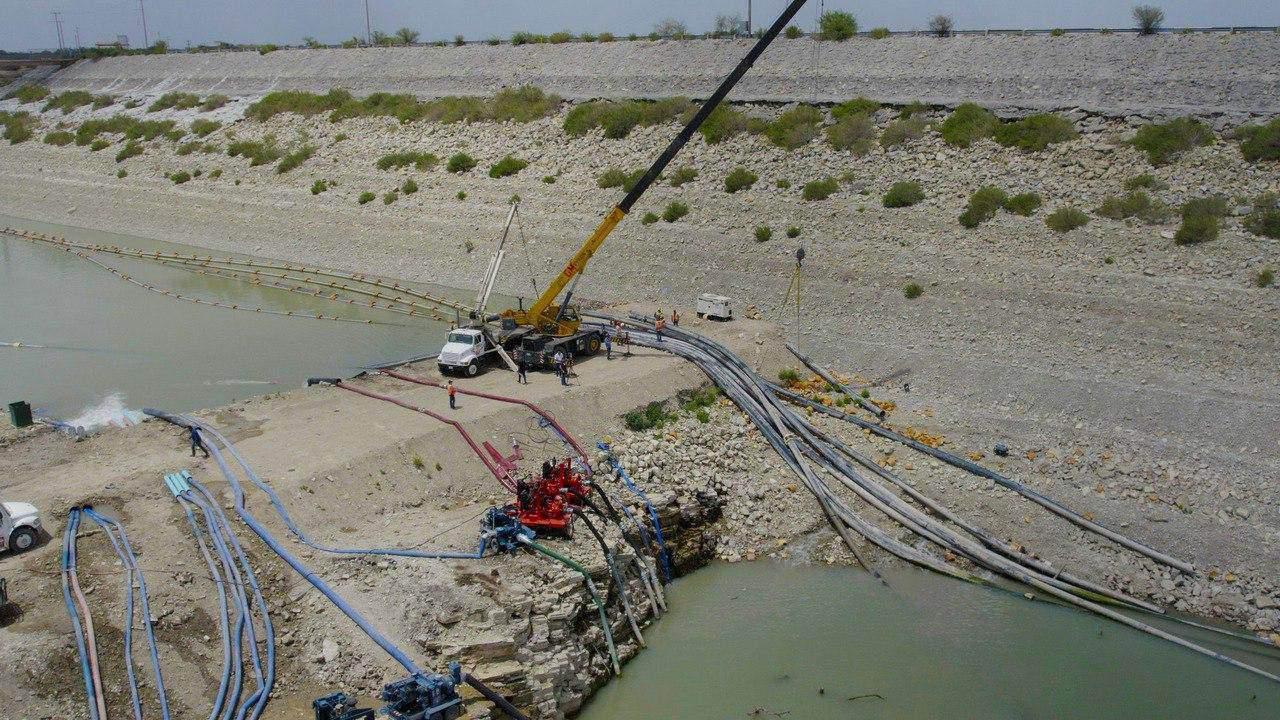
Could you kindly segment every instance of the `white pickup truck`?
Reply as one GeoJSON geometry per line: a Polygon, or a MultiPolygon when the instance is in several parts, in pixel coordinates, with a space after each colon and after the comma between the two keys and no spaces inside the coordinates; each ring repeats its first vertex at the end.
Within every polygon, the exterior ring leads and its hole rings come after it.
{"type": "Polygon", "coordinates": [[[23,552],[34,546],[38,540],[41,526],[38,510],[33,504],[19,502],[0,502],[0,551],[23,552]]]}
{"type": "Polygon", "coordinates": [[[479,373],[481,364],[489,360],[486,356],[497,353],[497,349],[482,330],[474,328],[459,328],[450,331],[446,343],[442,348],[438,356],[438,367],[442,374],[461,373],[471,377],[479,373]]]}

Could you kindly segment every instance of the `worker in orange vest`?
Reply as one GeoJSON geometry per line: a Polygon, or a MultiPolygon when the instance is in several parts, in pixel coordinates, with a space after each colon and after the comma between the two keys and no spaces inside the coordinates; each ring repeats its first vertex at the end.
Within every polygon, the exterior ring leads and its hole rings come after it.
{"type": "Polygon", "coordinates": [[[671,321],[673,326],[678,326],[680,318],[678,311],[675,309],[673,309],[671,315],[671,321]]]}
{"type": "Polygon", "coordinates": [[[456,409],[456,389],[452,380],[449,380],[446,387],[450,409],[456,409]]]}
{"type": "Polygon", "coordinates": [[[657,342],[662,342],[662,333],[665,327],[665,320],[659,316],[655,322],[655,331],[657,342]]]}

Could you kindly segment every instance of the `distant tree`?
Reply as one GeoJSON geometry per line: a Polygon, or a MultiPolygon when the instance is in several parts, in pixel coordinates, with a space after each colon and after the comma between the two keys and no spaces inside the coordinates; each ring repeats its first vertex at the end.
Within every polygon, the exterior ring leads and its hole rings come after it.
{"type": "Polygon", "coordinates": [[[360,46],[363,41],[358,37],[353,36],[353,37],[348,39],[341,42],[341,47],[350,49],[351,48],[356,48],[360,46]]]}
{"type": "Polygon", "coordinates": [[[454,46],[461,46],[465,45],[465,39],[463,35],[460,34],[455,36],[454,41],[454,46]]]}
{"type": "Polygon", "coordinates": [[[688,35],[688,30],[684,23],[672,18],[667,18],[658,23],[654,28],[654,34],[661,38],[676,39],[685,39],[688,35]]]}
{"type": "Polygon", "coordinates": [[[1144,35],[1151,35],[1157,33],[1165,21],[1165,15],[1162,9],[1158,7],[1150,5],[1138,5],[1133,8],[1132,13],[1134,19],[1138,26],[1139,34],[1144,35]]]}
{"type": "Polygon", "coordinates": [[[372,32],[371,40],[374,45],[383,46],[389,46],[395,44],[397,38],[386,33],[380,30],[376,30],[372,32]]]}
{"type": "Polygon", "coordinates": [[[399,40],[400,44],[407,45],[412,45],[416,43],[420,36],[419,32],[406,27],[402,27],[396,31],[396,38],[399,40]]]}
{"type": "Polygon", "coordinates": [[[819,19],[820,39],[825,40],[843,41],[852,38],[857,32],[858,27],[856,19],[851,13],[840,11],[830,11],[823,14],[819,19]]]}
{"type": "Polygon", "coordinates": [[[149,49],[150,54],[167,54],[168,50],[168,43],[164,40],[157,40],[149,49]]]}
{"type": "Polygon", "coordinates": [[[713,36],[718,37],[731,37],[747,34],[747,28],[746,21],[739,15],[717,15],[712,32],[713,36]]]}
{"type": "Polygon", "coordinates": [[[949,16],[939,14],[930,19],[928,25],[929,31],[936,36],[942,38],[949,37],[952,33],[954,25],[953,19],[949,16]]]}
{"type": "Polygon", "coordinates": [[[323,47],[323,44],[319,42],[316,38],[309,36],[303,38],[303,42],[306,47],[314,49],[323,47]]]}

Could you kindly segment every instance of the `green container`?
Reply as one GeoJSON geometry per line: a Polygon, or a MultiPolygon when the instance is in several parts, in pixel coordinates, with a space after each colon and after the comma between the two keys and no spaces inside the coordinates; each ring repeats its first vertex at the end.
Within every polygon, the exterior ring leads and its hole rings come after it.
{"type": "Polygon", "coordinates": [[[23,428],[33,424],[32,412],[30,404],[25,401],[12,402],[8,405],[9,413],[12,424],[17,428],[23,428]]]}

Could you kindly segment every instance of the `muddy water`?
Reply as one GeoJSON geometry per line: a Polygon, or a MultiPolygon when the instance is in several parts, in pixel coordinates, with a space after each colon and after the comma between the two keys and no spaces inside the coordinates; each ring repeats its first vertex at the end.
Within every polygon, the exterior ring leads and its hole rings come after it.
{"type": "MultiPolygon", "coordinates": [[[[341,316],[384,324],[363,324],[278,316],[204,306],[170,299],[130,284],[72,254],[0,234],[0,402],[24,399],[56,418],[74,418],[85,413],[109,414],[119,402],[129,407],[156,406],[180,411],[215,406],[244,397],[300,387],[308,377],[352,374],[364,365],[438,351],[447,328],[441,323],[390,312],[355,308],[299,294],[102,254],[101,261],[155,285],[193,296],[253,307],[341,316]],[[17,341],[26,347],[5,347],[17,341]]],[[[115,244],[135,248],[198,252],[186,246],[80,228],[60,226],[0,215],[0,225],[60,235],[74,241],[115,244]]],[[[422,285],[422,288],[462,300],[475,293],[422,285]]]]}
{"type": "MultiPolygon", "coordinates": [[[[858,570],[758,562],[713,565],[677,582],[671,592],[672,612],[644,634],[650,646],[624,668],[623,676],[608,683],[579,717],[583,720],[782,718],[786,720],[885,719],[1062,720],[1242,720],[1280,717],[1280,686],[1112,623],[1069,609],[908,569],[892,574],[888,590],[858,570]]],[[[1274,673],[1280,671],[1280,651],[1263,659],[1232,639],[1215,647],[1274,673]]],[[[1213,640],[1200,631],[1186,634],[1200,642],[1213,640]]]]}

